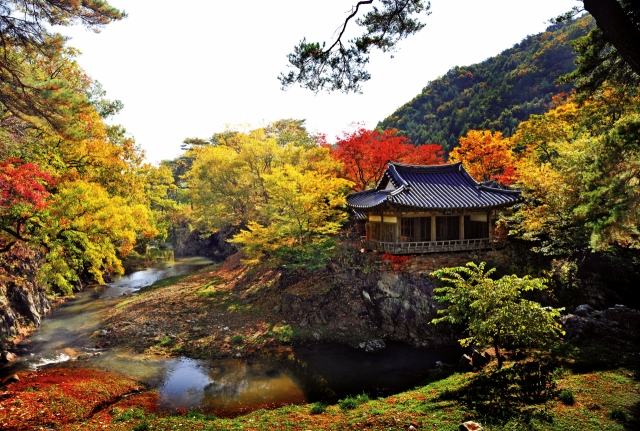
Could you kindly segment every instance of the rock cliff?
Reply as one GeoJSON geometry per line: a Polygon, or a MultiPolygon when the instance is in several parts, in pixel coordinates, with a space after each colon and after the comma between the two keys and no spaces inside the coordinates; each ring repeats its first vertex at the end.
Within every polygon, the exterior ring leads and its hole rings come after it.
{"type": "Polygon", "coordinates": [[[3,348],[10,347],[10,340],[28,332],[28,328],[34,328],[39,326],[43,317],[51,308],[51,303],[45,292],[46,288],[37,278],[38,270],[43,261],[43,254],[23,245],[18,245],[8,252],[0,255],[0,342],[3,348]]]}

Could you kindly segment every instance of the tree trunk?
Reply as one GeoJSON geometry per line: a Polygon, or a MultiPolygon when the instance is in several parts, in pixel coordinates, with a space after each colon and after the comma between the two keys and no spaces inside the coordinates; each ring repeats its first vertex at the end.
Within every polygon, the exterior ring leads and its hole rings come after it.
{"type": "Polygon", "coordinates": [[[607,41],[613,45],[623,58],[630,66],[636,74],[640,75],[640,29],[637,29],[625,13],[617,0],[583,0],[584,8],[595,18],[597,26],[601,29],[607,41]]]}
{"type": "Polygon", "coordinates": [[[499,346],[497,342],[495,343],[494,344],[494,348],[498,363],[498,369],[501,369],[503,363],[502,360],[502,356],[499,351],[499,346]]]}

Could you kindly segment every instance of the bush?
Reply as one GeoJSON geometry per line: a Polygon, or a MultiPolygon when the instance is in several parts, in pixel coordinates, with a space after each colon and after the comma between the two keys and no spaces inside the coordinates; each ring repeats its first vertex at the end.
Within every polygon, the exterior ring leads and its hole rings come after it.
{"type": "Polygon", "coordinates": [[[324,402],[320,401],[321,402],[316,402],[313,406],[310,411],[310,414],[321,414],[325,412],[328,406],[328,404],[324,402]]]}
{"type": "Polygon", "coordinates": [[[575,399],[574,395],[571,391],[567,390],[563,390],[565,391],[562,391],[559,398],[562,403],[566,405],[572,405],[575,403],[575,399]]]}
{"type": "Polygon", "coordinates": [[[358,405],[358,400],[355,398],[349,396],[349,397],[339,401],[339,406],[341,410],[350,410],[355,409],[358,405]]]}
{"type": "Polygon", "coordinates": [[[368,402],[370,401],[370,397],[365,393],[362,394],[357,396],[357,398],[356,398],[359,404],[363,404],[368,402]]]}
{"type": "Polygon", "coordinates": [[[332,252],[336,246],[334,239],[324,239],[312,243],[308,243],[300,246],[294,247],[281,246],[273,252],[274,257],[291,272],[298,270],[306,271],[308,273],[315,271],[324,269],[326,263],[331,257],[332,252]]]}
{"type": "Polygon", "coordinates": [[[621,408],[613,408],[609,413],[609,415],[612,420],[621,421],[626,421],[627,417],[627,415],[625,411],[621,408]]]}
{"type": "Polygon", "coordinates": [[[243,342],[244,338],[242,335],[236,335],[231,338],[231,342],[234,344],[240,344],[243,342]]]}
{"type": "Polygon", "coordinates": [[[358,405],[366,403],[370,401],[370,397],[364,393],[354,398],[350,396],[344,399],[339,401],[339,406],[341,410],[350,410],[355,409],[358,405]]]}

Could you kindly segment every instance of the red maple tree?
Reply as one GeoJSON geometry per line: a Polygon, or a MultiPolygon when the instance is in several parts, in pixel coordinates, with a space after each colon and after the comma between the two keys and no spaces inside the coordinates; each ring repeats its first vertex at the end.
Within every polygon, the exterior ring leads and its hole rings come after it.
{"type": "Polygon", "coordinates": [[[389,161],[411,164],[424,165],[436,165],[444,163],[442,146],[435,144],[425,145],[417,147],[411,144],[408,138],[398,135],[398,131],[394,129],[389,129],[382,132],[369,130],[359,125],[358,129],[352,132],[344,132],[342,137],[338,137],[336,144],[332,146],[325,144],[330,147],[332,156],[343,163],[342,177],[355,183],[355,189],[361,191],[375,186],[382,177],[389,161]]]}
{"type": "Polygon", "coordinates": [[[53,183],[52,179],[47,173],[41,172],[39,167],[31,163],[24,163],[19,159],[10,157],[4,160],[0,161],[0,210],[4,213],[10,212],[18,207],[22,211],[34,209],[44,209],[49,202],[45,199],[50,195],[44,185],[53,183]]]}

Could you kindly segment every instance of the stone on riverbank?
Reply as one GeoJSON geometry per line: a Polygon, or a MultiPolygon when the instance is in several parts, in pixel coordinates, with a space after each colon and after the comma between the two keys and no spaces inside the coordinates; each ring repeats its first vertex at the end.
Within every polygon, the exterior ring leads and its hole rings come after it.
{"type": "Polygon", "coordinates": [[[601,311],[594,311],[591,313],[586,314],[586,307],[581,306],[580,315],[570,314],[559,319],[565,334],[566,339],[580,343],[595,338],[604,339],[613,344],[622,344],[636,341],[640,334],[640,311],[621,305],[615,305],[614,307],[601,311]]]}

